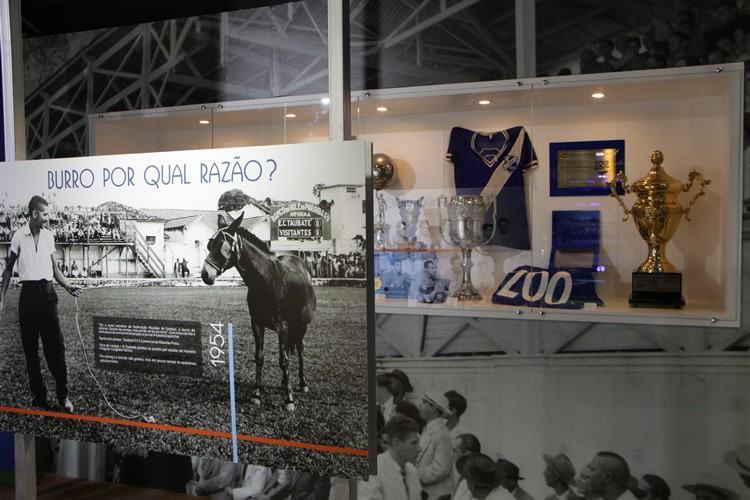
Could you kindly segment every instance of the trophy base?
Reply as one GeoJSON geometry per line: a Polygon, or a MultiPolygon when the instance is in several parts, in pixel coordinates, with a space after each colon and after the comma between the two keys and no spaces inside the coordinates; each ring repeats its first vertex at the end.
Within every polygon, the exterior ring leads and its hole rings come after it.
{"type": "Polygon", "coordinates": [[[451,296],[456,298],[460,301],[479,301],[483,299],[481,295],[473,286],[463,283],[451,296]]]}
{"type": "Polygon", "coordinates": [[[685,305],[685,301],[682,295],[682,274],[677,272],[673,273],[654,273],[632,272],[632,293],[629,299],[629,304],[633,307],[650,307],[673,308],[681,308],[685,305]]]}

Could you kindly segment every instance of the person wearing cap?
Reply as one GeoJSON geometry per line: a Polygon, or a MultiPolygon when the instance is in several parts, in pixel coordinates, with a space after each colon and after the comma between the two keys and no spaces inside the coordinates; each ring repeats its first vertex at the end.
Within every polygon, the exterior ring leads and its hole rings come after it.
{"type": "Polygon", "coordinates": [[[587,497],[599,497],[603,500],[635,500],[636,498],[628,489],[630,478],[630,469],[624,458],[614,452],[600,451],[580,473],[577,480],[578,490],[587,497]]]}
{"type": "Polygon", "coordinates": [[[453,480],[451,474],[453,464],[451,440],[450,433],[444,419],[449,412],[447,398],[443,395],[424,395],[419,409],[422,417],[426,423],[420,441],[421,450],[416,463],[420,480],[428,500],[434,500],[453,493],[453,480]]]}
{"type": "Polygon", "coordinates": [[[520,475],[519,468],[513,463],[505,459],[499,459],[497,462],[497,474],[501,484],[505,489],[509,491],[515,500],[534,500],[531,495],[518,485],[518,481],[523,479],[520,475]]]}
{"type": "Polygon", "coordinates": [[[543,454],[543,458],[546,464],[546,467],[543,472],[545,483],[554,490],[554,494],[545,497],[545,500],[584,500],[569,488],[576,474],[575,469],[571,461],[566,455],[562,453],[554,456],[547,454],[543,454]]]}
{"type": "Polygon", "coordinates": [[[357,500],[421,500],[421,494],[422,490],[416,468],[413,464],[419,453],[419,436],[417,423],[406,417],[397,415],[387,422],[383,429],[384,438],[387,444],[387,450],[379,454],[377,460],[378,476],[371,476],[368,481],[358,481],[357,490],[357,500]]]}
{"type": "Polygon", "coordinates": [[[638,493],[635,494],[639,500],[669,500],[671,493],[671,491],[668,485],[664,479],[654,474],[646,474],[637,480],[637,487],[638,493]]]}
{"type": "Polygon", "coordinates": [[[740,500],[740,496],[736,492],[711,483],[698,483],[694,484],[683,485],[683,488],[694,495],[695,500],[740,500]]]}
{"type": "Polygon", "coordinates": [[[500,479],[497,474],[497,464],[488,456],[481,454],[471,454],[461,457],[456,464],[457,469],[463,479],[452,500],[513,500],[513,496],[500,484],[500,479]]]}
{"type": "Polygon", "coordinates": [[[750,488],[750,445],[744,445],[736,449],[728,452],[724,456],[725,462],[737,472],[744,485],[750,488]]]}

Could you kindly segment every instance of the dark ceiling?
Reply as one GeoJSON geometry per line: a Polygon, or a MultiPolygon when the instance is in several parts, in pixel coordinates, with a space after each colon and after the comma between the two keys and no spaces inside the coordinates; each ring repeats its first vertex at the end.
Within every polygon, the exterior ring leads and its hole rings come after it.
{"type": "Polygon", "coordinates": [[[100,28],[130,25],[147,22],[209,14],[289,3],[289,0],[130,0],[123,2],[108,0],[21,0],[24,38],[90,30],[100,28]]]}

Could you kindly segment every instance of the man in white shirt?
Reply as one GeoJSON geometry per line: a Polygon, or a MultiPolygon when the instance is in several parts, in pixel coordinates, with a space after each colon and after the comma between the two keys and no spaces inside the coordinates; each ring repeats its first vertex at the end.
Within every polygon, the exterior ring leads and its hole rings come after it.
{"type": "Polygon", "coordinates": [[[417,423],[407,417],[396,415],[387,422],[383,429],[383,436],[387,443],[387,450],[377,456],[378,475],[370,477],[369,481],[359,481],[357,489],[357,500],[421,500],[421,488],[418,474],[413,464],[420,450],[419,443],[419,427],[417,423]]]}
{"type": "Polygon", "coordinates": [[[431,396],[424,395],[419,409],[421,416],[426,422],[420,441],[421,450],[416,464],[422,486],[427,495],[427,500],[434,500],[453,494],[453,479],[451,474],[453,466],[451,435],[444,418],[449,414],[447,397],[435,394],[431,396]]]}
{"type": "Polygon", "coordinates": [[[3,273],[0,288],[0,320],[6,294],[13,271],[16,266],[22,287],[19,303],[19,321],[30,386],[33,397],[32,406],[48,409],[47,391],[42,378],[38,349],[40,337],[48,366],[55,380],[57,399],[63,410],[73,412],[74,408],[68,396],[67,375],[64,341],[60,326],[57,307],[58,299],[51,282],[53,278],[69,293],[76,297],[80,294],[80,287],[68,283],[54,261],[55,246],[53,233],[47,228],[49,217],[48,203],[41,196],[33,196],[29,203],[29,220],[27,224],[19,228],[12,237],[7,265],[3,273]]]}
{"type": "Polygon", "coordinates": [[[576,482],[581,493],[587,498],[592,497],[604,500],[635,500],[636,498],[628,489],[630,478],[630,469],[624,458],[614,452],[601,451],[592,460],[580,473],[576,482]]]}

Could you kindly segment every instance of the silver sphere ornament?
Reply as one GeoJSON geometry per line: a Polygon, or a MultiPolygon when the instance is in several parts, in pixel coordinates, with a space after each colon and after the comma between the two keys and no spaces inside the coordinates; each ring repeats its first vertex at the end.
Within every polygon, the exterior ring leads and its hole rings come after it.
{"type": "Polygon", "coordinates": [[[395,167],[392,160],[387,155],[380,153],[373,154],[373,169],[372,176],[374,189],[379,190],[383,189],[393,181],[395,174],[395,167]]]}

